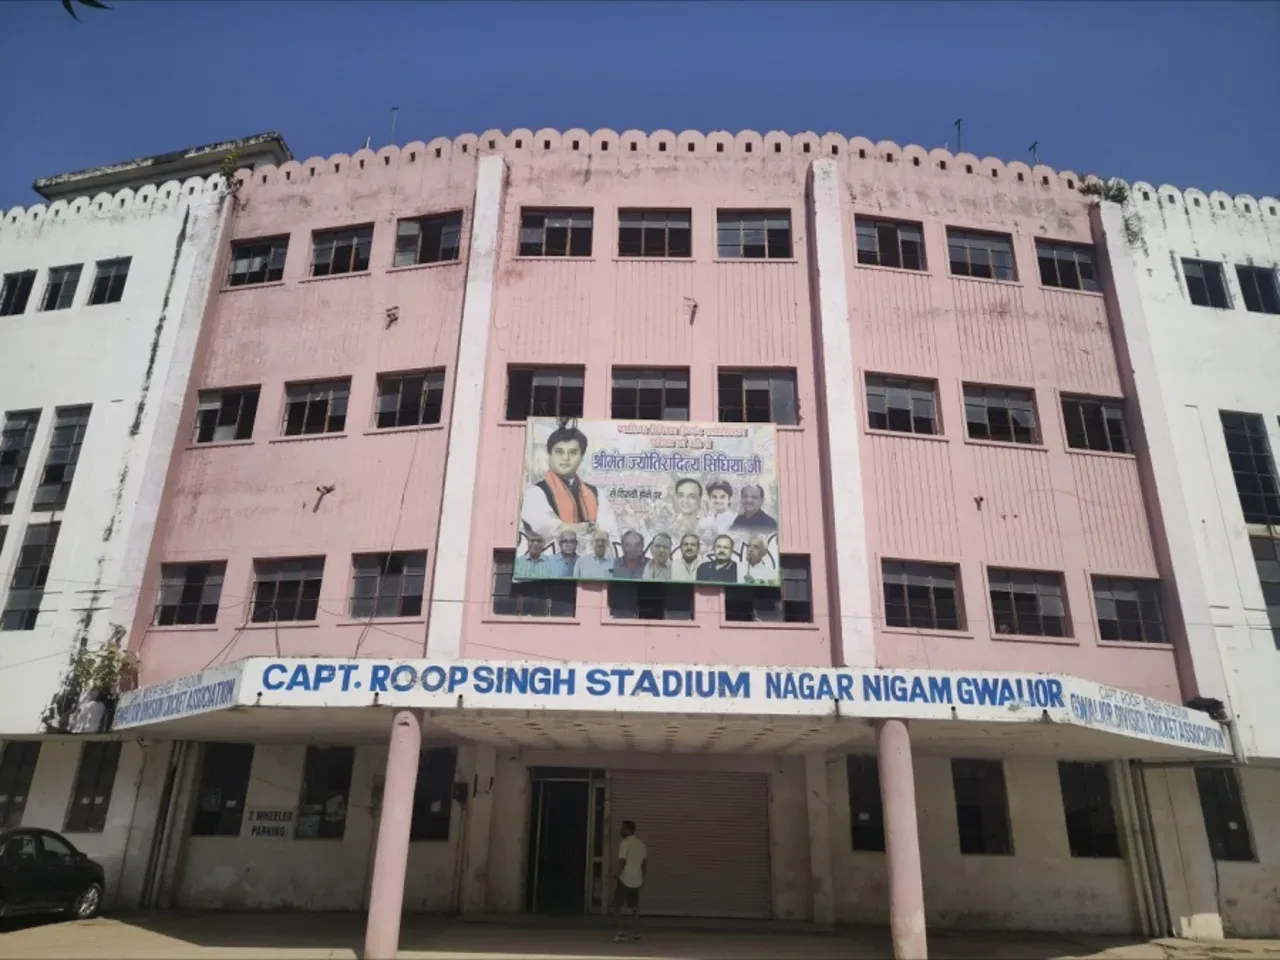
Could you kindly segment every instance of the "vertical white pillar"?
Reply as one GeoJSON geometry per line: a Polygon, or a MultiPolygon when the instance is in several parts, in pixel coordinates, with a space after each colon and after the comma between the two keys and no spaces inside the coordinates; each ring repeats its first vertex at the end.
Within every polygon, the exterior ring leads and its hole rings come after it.
{"type": "Polygon", "coordinates": [[[1213,860],[1206,832],[1193,770],[1186,768],[1146,769],[1143,774],[1151,820],[1151,824],[1170,921],[1175,936],[1191,939],[1223,939],[1224,931],[1218,903],[1217,866],[1213,860]]]}
{"type": "Polygon", "coordinates": [[[832,924],[835,920],[834,896],[831,852],[830,801],[827,771],[827,759],[825,753],[805,754],[806,807],[808,826],[809,858],[811,875],[812,921],[818,924],[832,924]]]}
{"type": "Polygon", "coordinates": [[[486,909],[491,830],[493,815],[495,778],[497,761],[495,747],[477,743],[473,748],[474,760],[472,787],[473,792],[468,802],[461,901],[461,912],[466,913],[481,913],[486,909]]]}

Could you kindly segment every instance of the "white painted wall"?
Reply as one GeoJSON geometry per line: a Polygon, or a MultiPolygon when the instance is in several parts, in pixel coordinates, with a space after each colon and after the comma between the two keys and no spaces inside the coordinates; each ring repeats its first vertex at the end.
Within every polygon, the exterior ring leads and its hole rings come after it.
{"type": "Polygon", "coordinates": [[[62,525],[36,629],[3,633],[0,667],[5,673],[5,696],[0,699],[0,736],[41,732],[41,716],[59,687],[72,650],[81,639],[94,646],[111,637],[113,624],[129,628],[137,603],[154,603],[137,592],[153,532],[171,447],[186,427],[178,420],[224,222],[219,179],[167,184],[10,211],[0,222],[0,273],[38,270],[31,297],[24,314],[0,318],[0,412],[35,409],[43,411],[14,514],[0,519],[9,529],[0,558],[0,606],[8,590],[26,526],[32,520],[58,519],[62,525]],[[30,509],[51,437],[56,407],[85,404],[93,405],[68,506],[57,514],[33,514],[30,509]],[[88,307],[96,261],[122,256],[133,258],[121,302],[88,307]],[[38,312],[50,267],[84,264],[73,307],[55,312],[38,312]]]}

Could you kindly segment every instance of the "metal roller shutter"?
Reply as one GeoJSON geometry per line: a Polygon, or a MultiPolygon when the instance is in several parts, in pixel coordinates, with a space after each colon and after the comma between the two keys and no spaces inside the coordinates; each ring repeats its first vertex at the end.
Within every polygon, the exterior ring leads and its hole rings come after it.
{"type": "Polygon", "coordinates": [[[647,847],[646,881],[641,898],[641,914],[746,918],[771,918],[772,912],[767,774],[738,773],[685,773],[624,771],[611,773],[610,818],[613,831],[610,870],[616,867],[617,834],[623,819],[637,821],[637,834],[647,847]]]}

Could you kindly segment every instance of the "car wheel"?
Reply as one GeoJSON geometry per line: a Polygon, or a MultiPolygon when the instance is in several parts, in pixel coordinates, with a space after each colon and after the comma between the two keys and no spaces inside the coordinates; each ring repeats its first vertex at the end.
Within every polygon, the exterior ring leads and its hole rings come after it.
{"type": "Polygon", "coordinates": [[[71,908],[70,913],[74,919],[90,919],[97,916],[101,907],[103,888],[97,881],[91,883],[74,903],[71,908]]]}

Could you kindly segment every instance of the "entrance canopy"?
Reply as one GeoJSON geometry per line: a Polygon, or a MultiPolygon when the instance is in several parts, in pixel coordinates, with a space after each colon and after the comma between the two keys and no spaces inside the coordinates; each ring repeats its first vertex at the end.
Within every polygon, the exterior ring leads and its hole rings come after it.
{"type": "Polygon", "coordinates": [[[1223,726],[1198,711],[1066,675],[833,668],[814,669],[577,662],[381,660],[377,659],[251,658],[126,693],[120,699],[112,728],[180,739],[315,740],[384,742],[392,708],[426,711],[428,731],[508,748],[742,753],[799,753],[871,743],[870,721],[879,718],[911,719],[920,749],[962,750],[968,755],[1040,752],[1066,756],[1160,759],[1229,755],[1230,743],[1223,726]]]}

